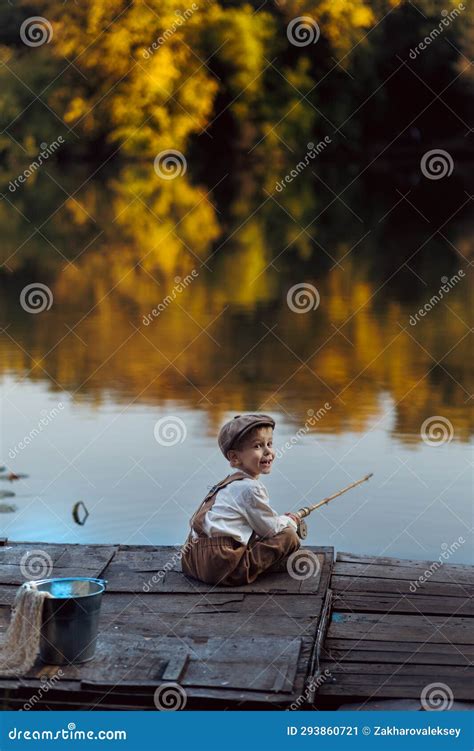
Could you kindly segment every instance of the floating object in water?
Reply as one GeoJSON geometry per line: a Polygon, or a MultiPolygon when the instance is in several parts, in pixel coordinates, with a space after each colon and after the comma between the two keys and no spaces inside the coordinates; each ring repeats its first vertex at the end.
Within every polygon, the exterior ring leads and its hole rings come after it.
{"type": "Polygon", "coordinates": [[[14,512],[18,510],[17,506],[13,504],[0,503],[0,513],[9,513],[14,512]]]}
{"type": "Polygon", "coordinates": [[[16,495],[13,491],[5,491],[1,490],[0,493],[0,498],[4,498],[13,497],[16,495]]]}
{"type": "Polygon", "coordinates": [[[78,501],[74,506],[72,510],[72,515],[75,522],[80,525],[84,525],[89,515],[89,513],[85,505],[82,501],[78,501]],[[81,509],[84,512],[81,515],[81,509]]]}
{"type": "Polygon", "coordinates": [[[6,475],[0,477],[0,480],[16,481],[17,480],[27,478],[28,474],[16,473],[11,472],[6,475]]]}

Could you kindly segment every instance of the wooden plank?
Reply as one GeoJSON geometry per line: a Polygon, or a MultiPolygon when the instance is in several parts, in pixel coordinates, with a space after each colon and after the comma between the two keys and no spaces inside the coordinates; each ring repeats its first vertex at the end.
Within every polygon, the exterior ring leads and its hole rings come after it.
{"type": "Polygon", "coordinates": [[[332,603],[332,590],[328,589],[326,593],[320,618],[317,627],[310,663],[308,667],[307,684],[308,693],[307,696],[307,703],[312,705],[316,691],[317,680],[320,676],[320,667],[321,655],[323,648],[323,644],[326,637],[328,625],[331,617],[332,603]]]}
{"type": "Polygon", "coordinates": [[[283,573],[277,573],[261,577],[252,584],[241,586],[228,586],[208,585],[176,572],[163,572],[163,577],[153,579],[145,578],[142,573],[130,571],[129,569],[119,568],[112,563],[105,571],[104,576],[108,583],[107,588],[109,592],[131,592],[149,595],[158,593],[205,594],[212,592],[260,593],[264,594],[281,593],[287,592],[297,594],[300,588],[300,582],[283,573]]]}
{"type": "Polygon", "coordinates": [[[474,659],[474,646],[446,643],[426,644],[418,642],[382,641],[371,641],[367,639],[339,639],[329,638],[325,640],[324,649],[327,658],[332,657],[340,662],[350,661],[385,662],[394,663],[410,661],[411,663],[430,664],[455,664],[464,665],[472,663],[474,659]],[[359,658],[359,653],[364,656],[359,658]]]}
{"type": "Polygon", "coordinates": [[[20,585],[28,579],[79,576],[99,577],[106,566],[112,560],[117,546],[71,546],[45,545],[41,547],[37,545],[14,545],[1,550],[0,557],[0,580],[1,584],[20,585]]]}
{"type": "Polygon", "coordinates": [[[190,657],[189,651],[184,651],[171,656],[160,679],[162,681],[170,681],[177,682],[182,680],[183,674],[187,669],[190,657]]]}
{"type": "Polygon", "coordinates": [[[419,698],[424,688],[431,683],[442,682],[449,686],[456,700],[472,699],[472,683],[474,676],[474,670],[454,666],[418,665],[414,666],[408,665],[396,666],[391,673],[386,664],[346,663],[342,670],[338,664],[331,661],[323,661],[322,670],[328,670],[331,678],[320,685],[318,693],[322,695],[333,695],[383,697],[397,696],[405,698],[419,698]]]}
{"type": "MultiPolygon", "coordinates": [[[[235,593],[210,593],[205,596],[197,596],[193,594],[184,594],[164,593],[149,597],[144,595],[132,593],[118,593],[106,591],[102,603],[102,613],[109,615],[118,614],[126,611],[129,614],[140,615],[144,613],[180,613],[185,614],[191,611],[204,613],[241,612],[244,607],[244,600],[247,603],[245,607],[249,608],[247,598],[255,597],[261,603],[258,595],[247,595],[235,593]]],[[[301,599],[295,596],[296,600],[301,599]]]]}
{"type": "Polygon", "coordinates": [[[103,597],[101,611],[102,615],[109,616],[124,614],[137,617],[158,614],[195,615],[238,614],[250,615],[256,612],[266,616],[301,618],[318,618],[323,601],[322,597],[303,597],[291,594],[276,594],[271,596],[259,594],[217,593],[212,592],[204,596],[168,593],[151,596],[139,596],[128,593],[110,593],[106,591],[103,597]]]}
{"type": "Polygon", "coordinates": [[[341,611],[361,612],[366,611],[376,613],[388,612],[397,613],[418,613],[438,615],[455,613],[463,616],[474,615],[474,597],[442,597],[417,595],[415,599],[411,593],[402,595],[393,593],[385,594],[376,593],[348,592],[337,592],[334,596],[334,610],[341,611]]]}
{"type": "MultiPolygon", "coordinates": [[[[67,574],[68,575],[89,576],[93,578],[99,578],[106,567],[114,557],[118,550],[118,546],[107,545],[105,546],[87,546],[85,550],[83,545],[68,545],[56,563],[57,568],[63,570],[76,571],[85,573],[67,574]]],[[[67,576],[61,572],[58,576],[67,576]]]]}
{"type": "Polygon", "coordinates": [[[394,665],[392,669],[388,669],[386,664],[372,663],[349,663],[342,665],[334,661],[329,660],[322,663],[338,680],[342,678],[363,684],[368,683],[376,676],[383,678],[387,676],[402,676],[408,680],[417,680],[422,676],[429,681],[435,678],[440,680],[447,679],[456,680],[467,685],[474,678],[474,666],[467,668],[460,666],[413,665],[394,665]]]}
{"type": "Polygon", "coordinates": [[[410,592],[408,580],[398,579],[383,579],[375,577],[364,577],[342,576],[333,573],[331,580],[331,588],[336,592],[379,592],[383,594],[390,593],[397,593],[403,595],[411,595],[415,598],[421,595],[428,596],[436,596],[459,597],[463,598],[470,597],[474,597],[474,587],[458,584],[439,582],[429,580],[420,584],[417,588],[415,592],[410,592]]]}
{"type": "Polygon", "coordinates": [[[123,567],[139,573],[150,573],[169,570],[181,572],[181,557],[180,552],[181,548],[178,546],[156,547],[150,546],[131,547],[127,546],[119,546],[114,557],[114,563],[119,567],[123,567]]]}
{"type": "Polygon", "coordinates": [[[0,583],[15,585],[19,586],[28,579],[41,578],[45,578],[51,574],[58,560],[64,551],[64,546],[54,545],[43,548],[28,545],[14,546],[11,545],[0,549],[0,583]]]}
{"type": "Polygon", "coordinates": [[[181,637],[208,637],[214,634],[218,636],[235,633],[248,637],[266,634],[273,639],[279,636],[306,635],[312,637],[314,630],[314,620],[311,616],[296,619],[283,613],[278,618],[257,613],[251,614],[220,614],[218,618],[207,615],[198,615],[192,614],[185,615],[168,613],[142,616],[138,623],[136,616],[124,614],[114,616],[110,619],[106,616],[101,618],[100,627],[103,632],[121,634],[143,634],[149,636],[164,635],[173,633],[181,637]]]}
{"type": "Polygon", "coordinates": [[[462,617],[422,616],[385,615],[366,613],[362,614],[342,613],[333,613],[328,632],[329,638],[363,638],[378,641],[414,641],[436,643],[449,642],[459,644],[474,644],[474,632],[471,619],[462,617]]]}
{"type": "Polygon", "coordinates": [[[193,643],[193,652],[190,657],[189,666],[182,680],[182,686],[236,688],[257,691],[292,692],[302,643],[300,638],[276,638],[269,640],[264,637],[255,637],[243,639],[239,636],[226,639],[211,638],[204,644],[193,643]]]}
{"type": "Polygon", "coordinates": [[[434,644],[425,644],[421,642],[400,642],[398,639],[393,641],[384,641],[383,645],[376,641],[370,641],[370,633],[366,639],[344,638],[327,638],[323,646],[329,649],[339,649],[343,650],[355,647],[360,649],[378,651],[383,648],[384,652],[397,651],[406,651],[411,652],[416,649],[420,652],[425,652],[429,653],[434,651],[438,654],[445,654],[449,655],[453,651],[462,650],[466,656],[474,657],[474,645],[465,644],[461,645],[441,643],[434,644]]]}
{"type": "Polygon", "coordinates": [[[54,544],[46,543],[42,545],[38,543],[8,543],[8,545],[2,547],[0,551],[0,573],[3,566],[19,566],[23,558],[29,553],[43,551],[47,552],[54,564],[67,547],[63,544],[54,544]]]}
{"type": "Polygon", "coordinates": [[[368,663],[372,661],[377,663],[422,665],[426,664],[433,665],[453,665],[468,666],[472,664],[472,655],[467,655],[462,652],[463,646],[458,649],[453,648],[451,655],[443,654],[436,651],[429,652],[420,652],[416,648],[412,652],[404,651],[385,651],[385,649],[379,651],[347,648],[340,650],[325,648],[322,652],[322,659],[328,660],[332,659],[339,663],[345,664],[349,662],[368,663]]]}
{"type": "MultiPolygon", "coordinates": [[[[303,557],[306,550],[312,554],[314,563],[317,561],[316,576],[311,575],[314,569],[314,566],[311,557],[306,567],[302,567],[301,574],[310,574],[302,579],[300,583],[299,593],[303,595],[308,594],[318,594],[323,598],[327,591],[332,573],[334,557],[333,549],[328,550],[323,553],[315,553],[313,548],[305,548],[300,549],[303,555],[303,557]]],[[[300,571],[297,566],[296,572],[300,571]]]]}
{"type": "Polygon", "coordinates": [[[421,576],[432,582],[441,582],[464,585],[474,587],[474,569],[468,571],[451,568],[447,565],[443,565],[438,562],[432,563],[431,567],[415,566],[403,566],[399,565],[391,566],[374,563],[362,564],[336,561],[334,568],[334,573],[339,576],[368,577],[403,580],[416,583],[421,576]]]}
{"type": "MultiPolygon", "coordinates": [[[[108,566],[103,575],[108,582],[107,589],[111,592],[133,592],[146,594],[167,592],[205,594],[211,591],[220,593],[225,592],[274,594],[272,593],[289,593],[298,594],[302,586],[302,581],[291,577],[286,573],[275,573],[261,576],[253,584],[237,586],[228,586],[208,585],[179,573],[173,571],[165,572],[160,577],[148,578],[141,573],[124,568],[113,563],[108,566]]],[[[320,593],[319,579],[312,580],[308,579],[304,583],[304,594],[316,594],[320,593]]]]}
{"type": "MultiPolygon", "coordinates": [[[[22,695],[32,696],[37,689],[44,685],[43,682],[35,678],[28,679],[22,678],[12,678],[0,677],[0,694],[2,689],[8,689],[8,691],[18,690],[22,692],[22,695]]],[[[71,680],[67,681],[60,679],[54,685],[56,690],[69,691],[79,690],[80,686],[80,681],[75,681],[71,680]]]]}
{"type": "MultiPolygon", "coordinates": [[[[433,564],[433,560],[402,559],[394,557],[389,557],[366,555],[354,554],[346,552],[337,552],[336,562],[342,562],[364,564],[375,564],[379,565],[428,568],[433,564]]],[[[444,563],[443,566],[459,571],[472,574],[473,565],[466,564],[444,563]]]]}
{"type": "MultiPolygon", "coordinates": [[[[204,609],[226,605],[229,610],[233,607],[233,603],[241,602],[252,595],[235,592],[228,592],[218,593],[210,592],[197,596],[192,593],[182,595],[169,593],[161,593],[149,599],[139,593],[115,593],[106,590],[102,602],[102,609],[112,613],[112,608],[118,612],[126,607],[131,612],[141,613],[145,609],[152,607],[164,612],[180,612],[180,609],[189,609],[189,603],[193,602],[204,609]]],[[[17,585],[8,585],[0,584],[0,606],[12,606],[18,588],[17,585]]],[[[292,597],[288,604],[292,607],[306,600],[296,595],[282,595],[292,597]]],[[[275,595],[272,599],[280,597],[280,595],[275,595]]]]}

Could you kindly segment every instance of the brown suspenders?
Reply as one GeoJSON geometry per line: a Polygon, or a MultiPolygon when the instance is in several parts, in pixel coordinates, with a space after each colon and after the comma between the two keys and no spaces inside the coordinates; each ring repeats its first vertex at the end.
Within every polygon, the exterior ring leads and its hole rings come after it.
{"type": "Polygon", "coordinates": [[[213,486],[204,499],[201,505],[191,519],[191,527],[200,537],[205,535],[203,527],[204,518],[207,512],[211,509],[214,504],[217,493],[228,485],[237,480],[248,478],[247,474],[240,472],[236,472],[235,474],[229,475],[223,480],[213,486]]]}

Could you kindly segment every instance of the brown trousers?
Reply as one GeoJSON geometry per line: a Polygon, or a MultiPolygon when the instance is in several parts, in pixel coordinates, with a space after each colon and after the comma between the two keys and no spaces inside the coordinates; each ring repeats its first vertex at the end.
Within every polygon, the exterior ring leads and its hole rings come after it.
{"type": "Polygon", "coordinates": [[[286,570],[285,563],[289,555],[299,549],[300,541],[293,527],[286,527],[279,533],[271,537],[259,538],[254,532],[246,546],[229,536],[218,536],[214,537],[200,536],[194,541],[189,537],[182,550],[182,571],[187,575],[206,583],[224,586],[235,586],[252,583],[260,574],[286,570]]]}

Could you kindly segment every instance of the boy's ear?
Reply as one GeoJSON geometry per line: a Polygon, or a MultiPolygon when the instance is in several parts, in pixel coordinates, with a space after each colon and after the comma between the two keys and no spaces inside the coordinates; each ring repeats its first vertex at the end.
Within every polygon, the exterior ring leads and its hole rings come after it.
{"type": "Polygon", "coordinates": [[[232,449],[227,452],[227,457],[229,461],[232,466],[237,466],[239,462],[237,452],[232,449]]]}

